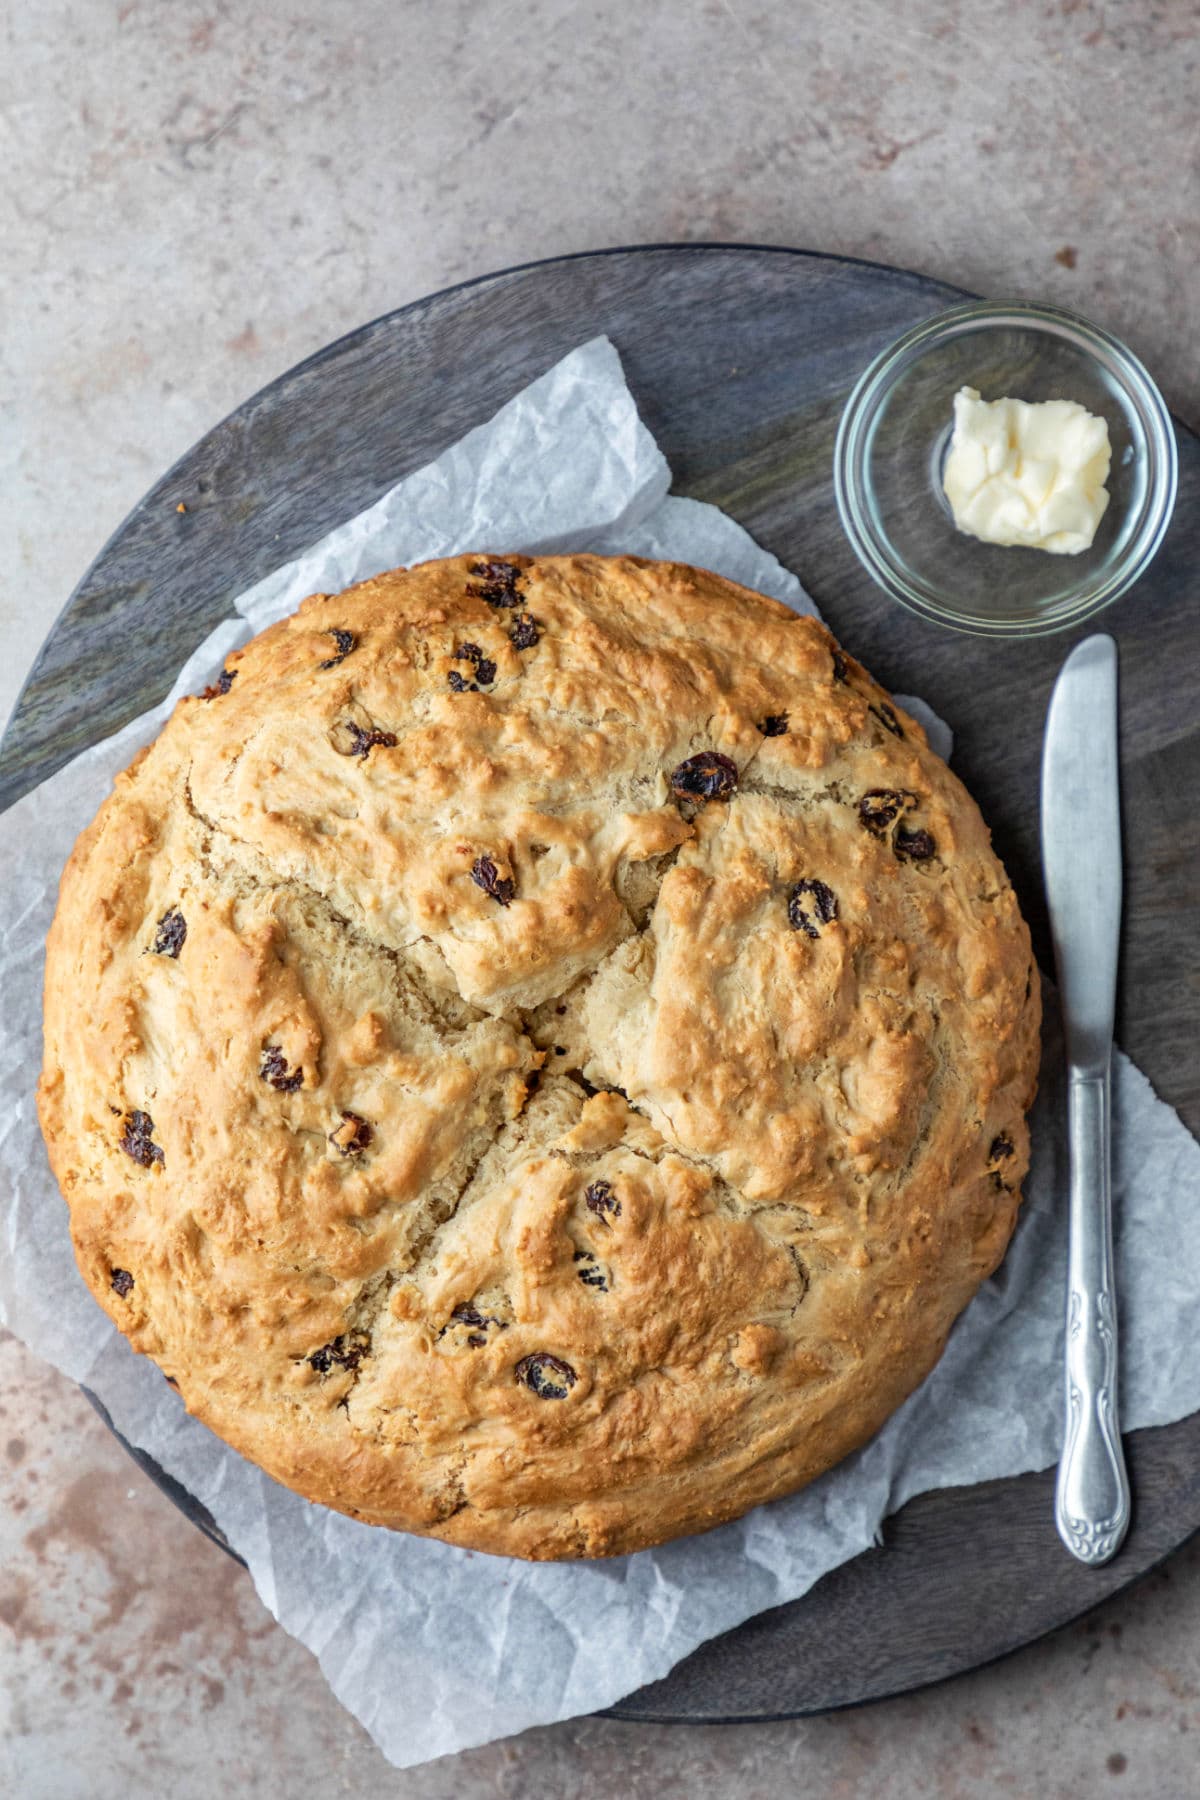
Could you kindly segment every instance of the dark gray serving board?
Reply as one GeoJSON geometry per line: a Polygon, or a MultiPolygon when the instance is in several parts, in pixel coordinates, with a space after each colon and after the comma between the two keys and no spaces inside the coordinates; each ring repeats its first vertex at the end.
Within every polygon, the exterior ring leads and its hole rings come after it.
{"type": "MultiPolygon", "coordinates": [[[[233,596],[431,458],[572,347],[603,330],[616,342],[642,412],[673,467],[677,491],[720,504],[802,577],[833,629],[890,689],[922,693],[955,727],[955,764],[981,804],[1031,921],[1043,965],[1050,959],[1037,862],[1037,773],[1042,722],[1053,677],[1075,635],[1012,644],[957,636],[911,617],[884,600],[859,569],[839,529],[830,482],[834,434],[843,402],[862,367],[897,333],[962,296],[915,274],[794,251],[728,246],[665,246],[560,259],[502,273],[419,301],[340,340],[254,396],[183,458],[126,520],[89,570],[42,649],[0,748],[0,808],[164,694],[185,656],[230,609],[233,596]]],[[[662,1720],[754,1719],[828,1709],[915,1687],[991,1660],[1083,1612],[1147,1570],[1200,1527],[1200,1415],[1129,1439],[1136,1512],[1125,1550],[1106,1570],[1085,1570],[1062,1551],[1054,1531],[1050,1473],[919,1497],[885,1526],[885,1543],[825,1578],[810,1594],[702,1647],[668,1676],[613,1709],[619,1717],[662,1720]]],[[[1103,619],[1120,643],[1123,795],[1127,885],[1119,1039],[1195,1132],[1200,1125],[1200,991],[1193,948],[1200,896],[1200,708],[1200,440],[1180,426],[1180,489],[1175,521],[1149,577],[1103,619]]],[[[164,1481],[171,1496],[207,1528],[190,1496],[164,1481]]]]}

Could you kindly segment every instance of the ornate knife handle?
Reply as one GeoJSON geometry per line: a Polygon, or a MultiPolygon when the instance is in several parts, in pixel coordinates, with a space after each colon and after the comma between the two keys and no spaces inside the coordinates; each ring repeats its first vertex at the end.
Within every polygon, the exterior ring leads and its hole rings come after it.
{"type": "Polygon", "coordinates": [[[1118,1410],[1118,1349],[1112,1242],[1110,1164],[1110,1083],[1108,1066],[1101,1074],[1071,1069],[1068,1094],[1070,1165],[1068,1300],[1065,1353],[1066,1399],[1065,1436],[1056,1489],[1056,1525],[1065,1545],[1081,1562],[1099,1566],[1112,1558],[1126,1534],[1130,1517],[1130,1491],[1121,1443],[1118,1410]]]}

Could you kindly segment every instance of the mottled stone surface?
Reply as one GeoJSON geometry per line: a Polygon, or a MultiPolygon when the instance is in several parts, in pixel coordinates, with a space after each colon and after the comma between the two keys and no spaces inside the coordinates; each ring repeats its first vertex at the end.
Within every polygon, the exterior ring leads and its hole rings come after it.
{"type": "MultiPolygon", "coordinates": [[[[154,477],[247,393],[344,330],[427,291],[516,261],[616,243],[692,238],[791,243],[893,261],[977,290],[1050,298],[1085,310],[1133,343],[1183,416],[1200,424],[1200,345],[1193,285],[1200,254],[1199,15],[1181,0],[964,7],[955,0],[858,0],[823,8],[779,0],[607,0],[359,0],[345,8],[271,0],[253,9],[183,0],[15,0],[0,9],[0,418],[0,525],[10,572],[0,591],[0,718],[6,715],[38,643],[91,556],[154,477]]],[[[696,1730],[577,1721],[405,1774],[392,1771],[329,1694],[313,1659],[274,1626],[245,1578],[148,1484],[70,1387],[10,1339],[0,1349],[0,1792],[44,1800],[320,1793],[444,1800],[826,1795],[842,1797],[1124,1794],[1182,1799],[1200,1788],[1200,1551],[1194,1546],[1102,1614],[1003,1664],[925,1694],[811,1722],[696,1730]]]]}
{"type": "Polygon", "coordinates": [[[735,1727],[658,1727],[581,1719],[411,1770],[393,1771],[327,1689],[314,1658],[275,1626],[240,1569],[188,1524],[136,1469],[76,1391],[12,1338],[0,1338],[0,1793],[36,1800],[207,1800],[225,1793],[285,1800],[302,1793],[424,1800],[690,1800],[711,1796],[762,1800],[802,1793],[856,1800],[937,1796],[939,1800],[977,1800],[999,1794],[1066,1800],[1094,1790],[1167,1800],[1193,1795],[1200,1726],[1200,1545],[1192,1545],[1135,1590],[1087,1620],[1001,1664],[921,1694],[812,1720],[735,1727]]]}

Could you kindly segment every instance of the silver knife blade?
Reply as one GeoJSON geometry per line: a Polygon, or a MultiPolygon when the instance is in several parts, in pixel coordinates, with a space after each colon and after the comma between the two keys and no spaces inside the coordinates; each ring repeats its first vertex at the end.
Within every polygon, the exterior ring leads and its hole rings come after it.
{"type": "Polygon", "coordinates": [[[1083,1071],[1106,1067],[1112,1043],[1122,892],[1117,731],[1117,649],[1112,637],[1098,633],[1077,646],[1069,656],[1055,684],[1047,717],[1042,765],[1041,816],[1043,866],[1069,1061],[1083,1071]]]}

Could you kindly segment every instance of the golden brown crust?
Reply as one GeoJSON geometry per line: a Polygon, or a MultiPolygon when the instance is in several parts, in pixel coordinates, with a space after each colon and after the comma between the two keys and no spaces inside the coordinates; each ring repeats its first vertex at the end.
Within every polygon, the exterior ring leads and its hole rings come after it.
{"type": "Polygon", "coordinates": [[[123,776],[70,858],[48,947],[41,1119],[85,1278],[116,1324],[177,1383],[191,1411],[284,1483],[356,1516],[495,1552],[544,1557],[622,1553],[718,1522],[809,1481],[869,1437],[930,1369],[957,1314],[1003,1255],[1017,1212],[1037,1060],[1039,999],[1028,934],[974,804],[922,735],[816,623],[700,570],[628,559],[471,557],[431,563],[311,601],[232,656],[223,690],[182,701],[157,742],[123,776]]]}

